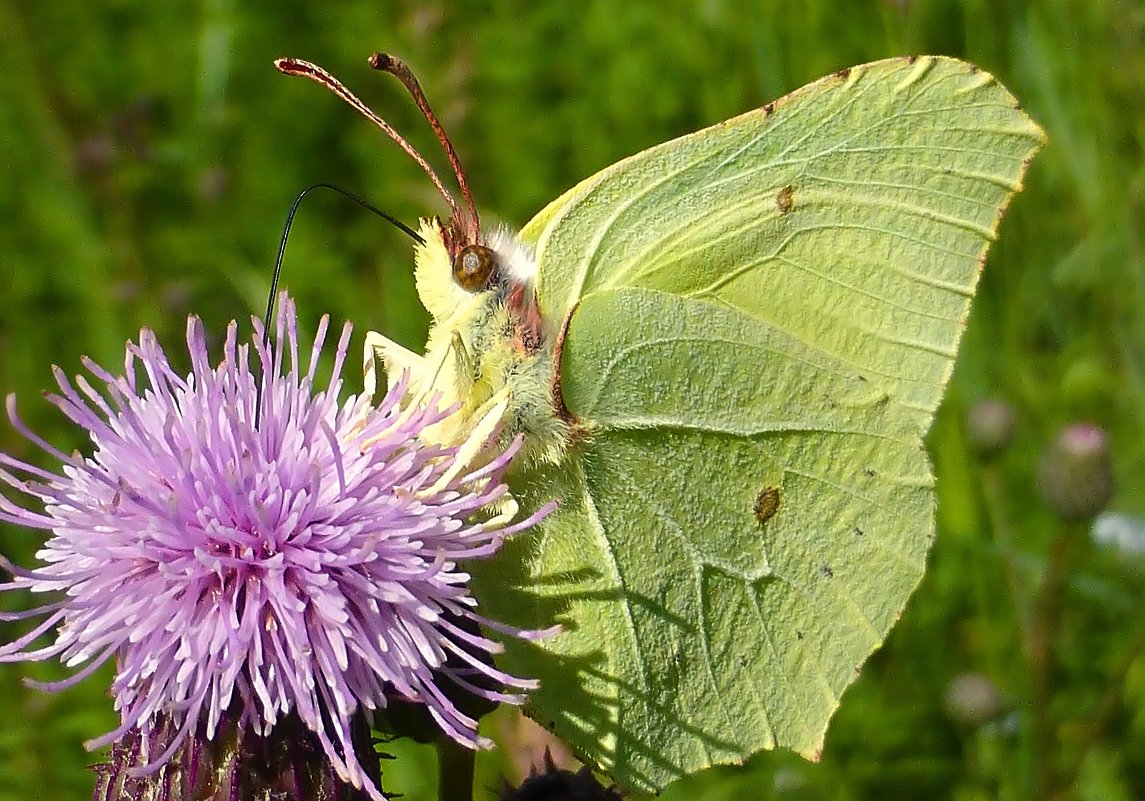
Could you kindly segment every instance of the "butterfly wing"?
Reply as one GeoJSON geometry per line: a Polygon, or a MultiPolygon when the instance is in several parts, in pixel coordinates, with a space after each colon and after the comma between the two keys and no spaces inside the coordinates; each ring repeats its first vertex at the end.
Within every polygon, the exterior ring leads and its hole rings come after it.
{"type": "Polygon", "coordinates": [[[756,111],[630,157],[578,185],[549,206],[521,233],[537,250],[539,301],[547,321],[569,320],[558,370],[563,402],[586,434],[565,465],[518,489],[522,497],[560,497],[563,505],[533,542],[514,544],[522,573],[519,591],[490,599],[498,614],[539,623],[555,613],[567,632],[537,648],[510,654],[521,670],[542,680],[532,712],[627,787],[647,791],[707,765],[740,761],[762,748],[786,746],[812,757],[821,747],[827,722],[866,657],[880,645],[921,576],[934,528],[933,477],[921,442],[946,385],[988,244],[1043,135],[993,77],[957,60],[929,57],[883,61],[842,71],[756,111]]]}

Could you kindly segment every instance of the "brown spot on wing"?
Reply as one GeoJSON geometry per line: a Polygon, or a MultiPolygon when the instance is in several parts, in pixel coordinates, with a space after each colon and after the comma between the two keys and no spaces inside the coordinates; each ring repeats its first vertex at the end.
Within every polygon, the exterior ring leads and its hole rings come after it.
{"type": "Polygon", "coordinates": [[[784,215],[790,212],[793,206],[794,186],[789,184],[780,189],[776,199],[777,206],[784,215]]]}
{"type": "Polygon", "coordinates": [[[778,487],[770,486],[766,486],[759,493],[753,505],[753,513],[758,523],[762,525],[772,518],[778,511],[780,504],[780,491],[778,487]]]}

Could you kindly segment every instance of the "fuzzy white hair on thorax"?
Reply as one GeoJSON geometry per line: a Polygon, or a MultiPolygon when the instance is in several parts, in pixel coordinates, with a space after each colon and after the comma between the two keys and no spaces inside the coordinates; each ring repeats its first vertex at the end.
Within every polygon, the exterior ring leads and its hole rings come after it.
{"type": "Polygon", "coordinates": [[[511,282],[533,286],[537,275],[537,268],[532,248],[520,241],[514,231],[506,226],[498,226],[486,234],[487,245],[497,253],[500,259],[500,265],[506,270],[511,282]]]}

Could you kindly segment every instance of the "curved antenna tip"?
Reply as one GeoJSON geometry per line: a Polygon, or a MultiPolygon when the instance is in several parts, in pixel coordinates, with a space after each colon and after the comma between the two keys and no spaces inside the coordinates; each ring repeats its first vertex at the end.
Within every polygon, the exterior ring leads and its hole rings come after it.
{"type": "Polygon", "coordinates": [[[436,135],[448,158],[465,202],[467,214],[462,216],[459,208],[453,206],[454,218],[451,222],[468,241],[478,243],[482,241],[477,209],[458,155],[444,128],[433,111],[414,73],[400,58],[381,52],[375,52],[366,61],[372,69],[389,73],[399,80],[411,96],[436,135]]]}
{"type": "Polygon", "coordinates": [[[368,64],[373,70],[388,71],[394,63],[395,59],[388,54],[380,52],[376,52],[367,59],[368,64]]]}
{"type": "MultiPolygon", "coordinates": [[[[413,158],[428,176],[449,207],[455,219],[460,216],[460,207],[444,185],[437,174],[421,154],[390,125],[367,106],[335,77],[321,67],[308,61],[292,58],[279,58],[274,60],[275,67],[284,74],[309,78],[331,91],[372,122],[403,149],[409,156],[413,158]]],[[[462,185],[468,203],[470,199],[466,187],[462,185]]],[[[452,165],[455,161],[455,155],[451,160],[452,165]]]]}

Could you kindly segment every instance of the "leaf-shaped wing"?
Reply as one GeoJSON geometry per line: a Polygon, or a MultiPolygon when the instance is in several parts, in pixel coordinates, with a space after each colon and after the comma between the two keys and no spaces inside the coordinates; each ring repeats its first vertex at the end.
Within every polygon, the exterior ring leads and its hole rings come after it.
{"type": "Polygon", "coordinates": [[[882,61],[838,72],[763,108],[632,156],[584,181],[545,209],[521,234],[536,246],[539,268],[538,291],[544,316],[559,322],[576,303],[595,292],[618,287],[643,287],[706,299],[738,309],[861,368],[898,402],[917,410],[919,425],[926,426],[942,394],[985,252],[1007,200],[1019,187],[1025,165],[1044,137],[994,77],[954,58],[925,57],[882,61]]]}
{"type": "Polygon", "coordinates": [[[920,440],[942,395],[989,240],[1042,135],[991,76],[950,58],[883,61],[841,72],[762,109],[624,160],[564,194],[522,232],[538,249],[540,301],[547,319],[561,320],[572,310],[560,364],[562,398],[585,435],[565,466],[515,489],[523,497],[563,499],[536,539],[513,544],[521,573],[516,592],[484,593],[495,613],[517,622],[565,622],[566,634],[509,656],[518,671],[542,679],[532,712],[629,788],[654,791],[679,775],[781,744],[811,756],[820,748],[828,720],[865,657],[880,644],[920,577],[934,526],[930,469],[920,440]]]}

